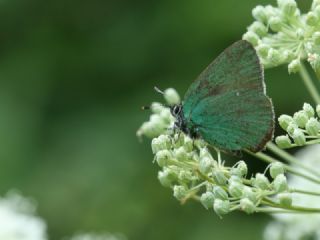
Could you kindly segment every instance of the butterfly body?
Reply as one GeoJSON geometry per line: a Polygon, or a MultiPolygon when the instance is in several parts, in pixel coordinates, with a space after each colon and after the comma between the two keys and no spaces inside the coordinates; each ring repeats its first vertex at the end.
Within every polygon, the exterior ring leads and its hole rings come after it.
{"type": "Polygon", "coordinates": [[[274,116],[272,103],[270,99],[266,96],[263,75],[263,70],[256,52],[249,42],[242,40],[235,43],[228,48],[209,65],[190,86],[186,94],[182,103],[171,107],[171,113],[176,119],[174,126],[193,138],[202,138],[210,144],[218,148],[229,152],[248,149],[254,152],[262,150],[266,143],[272,138],[274,129],[274,116]]]}

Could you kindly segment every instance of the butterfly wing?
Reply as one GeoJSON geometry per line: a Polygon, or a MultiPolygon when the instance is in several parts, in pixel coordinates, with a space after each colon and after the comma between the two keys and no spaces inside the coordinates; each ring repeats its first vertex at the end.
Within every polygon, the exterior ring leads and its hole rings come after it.
{"type": "Polygon", "coordinates": [[[208,66],[192,84],[189,88],[184,98],[183,107],[184,118],[189,129],[196,129],[203,139],[209,143],[223,150],[230,151],[246,149],[256,152],[262,149],[268,141],[272,138],[274,129],[274,118],[273,107],[271,101],[265,94],[263,70],[256,52],[252,45],[246,41],[240,40],[229,47],[208,66]]]}

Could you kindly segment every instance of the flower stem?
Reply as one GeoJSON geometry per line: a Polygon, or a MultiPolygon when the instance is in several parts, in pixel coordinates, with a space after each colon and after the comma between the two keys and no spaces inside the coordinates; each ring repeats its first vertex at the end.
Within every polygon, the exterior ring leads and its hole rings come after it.
{"type": "MultiPolygon", "coordinates": [[[[286,164],[284,164],[286,171],[294,175],[299,176],[308,180],[315,183],[320,184],[320,180],[311,176],[305,174],[301,172],[296,171],[295,169],[290,166],[286,164]]],[[[246,150],[246,152],[255,157],[263,161],[268,163],[279,162],[278,160],[271,157],[265,154],[260,152],[256,153],[254,153],[248,150],[246,150]]]]}
{"type": "Polygon", "coordinates": [[[257,207],[256,210],[256,212],[264,213],[275,214],[290,214],[305,213],[303,214],[308,213],[318,213],[316,212],[299,212],[290,210],[274,208],[272,207],[257,207]]]}
{"type": "Polygon", "coordinates": [[[303,194],[316,196],[320,196],[320,192],[306,191],[308,190],[295,189],[294,188],[290,189],[290,192],[293,193],[299,193],[303,194]]]}
{"type": "MultiPolygon", "coordinates": [[[[308,141],[304,144],[307,145],[312,145],[320,143],[320,139],[314,139],[309,141],[308,141]]],[[[296,147],[300,146],[294,143],[292,143],[291,146],[286,148],[287,149],[296,147]]],[[[313,137],[314,136],[309,136],[309,138],[313,137]]],[[[306,138],[308,138],[307,135],[306,138]]]]}
{"type": "Polygon", "coordinates": [[[299,73],[307,89],[311,95],[314,101],[318,104],[320,103],[320,96],[306,68],[304,64],[304,63],[301,62],[301,67],[299,73]]]}
{"type": "MultiPolygon", "coordinates": [[[[309,167],[305,165],[297,159],[285,151],[279,148],[278,146],[271,142],[267,143],[267,149],[269,150],[278,156],[285,160],[289,163],[294,164],[300,167],[314,175],[318,177],[320,177],[320,173],[309,167]]],[[[320,140],[319,138],[318,141],[320,140]]]]}
{"type": "Polygon", "coordinates": [[[275,208],[281,209],[290,210],[303,213],[320,213],[320,208],[311,208],[299,206],[293,206],[295,205],[289,206],[283,206],[277,203],[273,202],[263,202],[265,201],[261,202],[268,206],[275,208]]]}

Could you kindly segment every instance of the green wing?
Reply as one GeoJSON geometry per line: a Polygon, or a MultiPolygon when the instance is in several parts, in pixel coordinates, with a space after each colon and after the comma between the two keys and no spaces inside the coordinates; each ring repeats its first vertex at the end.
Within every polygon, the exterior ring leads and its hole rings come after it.
{"type": "Polygon", "coordinates": [[[255,152],[260,151],[273,136],[274,126],[274,118],[273,107],[271,101],[265,94],[265,89],[263,75],[263,70],[256,52],[250,43],[242,40],[235,43],[228,48],[206,68],[189,88],[184,98],[183,107],[184,115],[188,128],[197,130],[204,140],[222,150],[231,151],[244,149],[248,149],[255,152]]]}

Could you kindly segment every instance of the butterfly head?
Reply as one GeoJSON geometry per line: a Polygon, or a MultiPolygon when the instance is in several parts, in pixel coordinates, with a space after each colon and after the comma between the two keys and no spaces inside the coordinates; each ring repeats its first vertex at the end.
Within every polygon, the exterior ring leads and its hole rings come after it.
{"type": "Polygon", "coordinates": [[[176,104],[178,105],[174,105],[170,107],[170,111],[172,115],[173,116],[177,119],[179,119],[181,117],[182,111],[182,105],[180,104],[176,104]]]}

